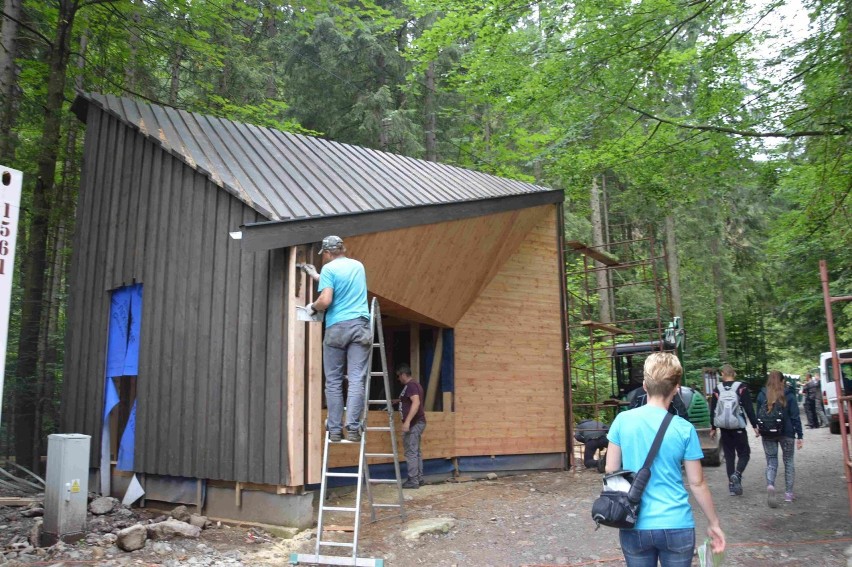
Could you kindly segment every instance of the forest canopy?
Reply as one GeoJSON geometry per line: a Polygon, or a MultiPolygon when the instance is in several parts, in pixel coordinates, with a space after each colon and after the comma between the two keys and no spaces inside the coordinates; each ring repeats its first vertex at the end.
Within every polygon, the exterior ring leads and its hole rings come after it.
{"type": "MultiPolygon", "coordinates": [[[[593,194],[598,194],[615,233],[669,235],[676,242],[678,295],[674,308],[685,320],[687,380],[695,380],[701,368],[728,362],[757,374],[772,366],[796,375],[811,369],[828,346],[818,260],[828,261],[833,295],[852,294],[849,193],[852,186],[852,6],[848,0],[640,0],[636,1],[398,0],[323,1],[125,0],[5,0],[0,71],[0,163],[25,172],[4,426],[24,464],[43,452],[44,435],[56,429],[63,360],[64,315],[84,127],[68,109],[77,91],[106,93],[489,172],[565,191],[567,237],[593,242],[593,194]]],[[[852,344],[852,305],[834,308],[840,346],[852,344]]],[[[622,308],[641,310],[648,297],[622,297],[622,308]]]]}

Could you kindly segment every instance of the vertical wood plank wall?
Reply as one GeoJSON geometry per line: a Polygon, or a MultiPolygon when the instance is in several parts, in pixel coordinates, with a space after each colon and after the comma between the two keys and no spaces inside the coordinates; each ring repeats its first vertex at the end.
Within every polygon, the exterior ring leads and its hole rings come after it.
{"type": "Polygon", "coordinates": [[[556,206],[539,222],[482,292],[455,327],[455,449],[457,456],[565,452],[565,429],[563,392],[562,341],[560,311],[559,260],[556,248],[556,206]]]}
{"type": "MultiPolygon", "coordinates": [[[[283,310],[288,292],[286,250],[245,254],[227,233],[245,223],[265,219],[138,133],[92,105],[89,112],[71,274],[61,431],[91,434],[93,448],[100,448],[100,427],[103,405],[105,355],[111,290],[134,283],[143,283],[143,306],[138,387],[135,471],[154,474],[275,484],[290,484],[285,415],[287,362],[284,358],[288,332],[283,310]]],[[[98,450],[92,450],[91,465],[98,466],[98,450]]]]}
{"type": "MultiPolygon", "coordinates": [[[[545,214],[539,213],[537,222],[485,286],[455,327],[455,412],[427,412],[427,428],[423,438],[422,451],[425,459],[461,456],[561,453],[565,451],[565,418],[562,351],[564,346],[560,313],[560,273],[556,237],[556,206],[549,206],[545,214]]],[[[337,448],[330,456],[330,467],[352,466],[357,464],[357,446],[337,448]]],[[[382,452],[390,445],[386,433],[370,435],[367,451],[382,452]]],[[[386,414],[376,411],[369,414],[370,423],[377,426],[386,421],[386,414]]]]}

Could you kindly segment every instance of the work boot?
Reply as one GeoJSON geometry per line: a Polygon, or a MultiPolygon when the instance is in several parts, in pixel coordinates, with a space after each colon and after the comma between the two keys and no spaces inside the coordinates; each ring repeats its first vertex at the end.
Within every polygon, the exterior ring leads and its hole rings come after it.
{"type": "Polygon", "coordinates": [[[361,440],[361,432],[358,430],[347,430],[347,434],[346,437],[348,442],[359,443],[361,440]]]}
{"type": "Polygon", "coordinates": [[[778,501],[774,486],[770,484],[767,488],[767,503],[770,508],[778,508],[778,501]]]}
{"type": "Polygon", "coordinates": [[[342,439],[342,435],[340,431],[336,431],[338,432],[330,432],[329,434],[329,438],[330,442],[340,442],[342,439]]]}
{"type": "Polygon", "coordinates": [[[741,474],[738,472],[736,472],[730,476],[730,483],[729,487],[733,495],[739,496],[743,494],[743,490],[741,480],[741,474]]]}
{"type": "Polygon", "coordinates": [[[405,489],[419,489],[420,485],[418,481],[414,479],[409,478],[406,482],[402,484],[402,488],[405,489]]]}

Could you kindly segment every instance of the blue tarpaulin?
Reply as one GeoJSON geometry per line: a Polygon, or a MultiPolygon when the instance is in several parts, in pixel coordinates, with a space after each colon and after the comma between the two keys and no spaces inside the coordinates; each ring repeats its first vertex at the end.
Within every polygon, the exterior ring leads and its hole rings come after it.
{"type": "Polygon", "coordinates": [[[111,306],[107,358],[107,377],[130,376],[138,376],[139,339],[141,327],[142,295],[142,284],[136,284],[114,290],[112,295],[111,306]]]}
{"type": "MultiPolygon", "coordinates": [[[[142,303],[142,284],[135,284],[117,289],[112,292],[108,334],[103,421],[105,436],[109,435],[108,423],[110,414],[119,402],[120,397],[113,378],[138,376],[139,344],[141,325],[142,303]]],[[[135,442],[136,401],[134,401],[129,418],[120,441],[117,469],[132,471],[135,442]]]]}
{"type": "Polygon", "coordinates": [[[135,443],[135,428],[137,404],[135,400],[128,420],[121,438],[118,455],[116,468],[119,470],[129,471],[133,471],[135,443]]]}

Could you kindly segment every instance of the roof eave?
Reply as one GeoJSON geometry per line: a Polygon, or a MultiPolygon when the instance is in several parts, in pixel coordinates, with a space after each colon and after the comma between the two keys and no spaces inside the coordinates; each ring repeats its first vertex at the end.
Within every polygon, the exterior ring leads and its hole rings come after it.
{"type": "Polygon", "coordinates": [[[565,195],[560,189],[509,196],[443,204],[437,204],[336,215],[246,224],[242,228],[242,248],[247,251],[262,251],[316,242],[330,234],[346,237],[477,217],[550,204],[562,203],[565,195]]]}

